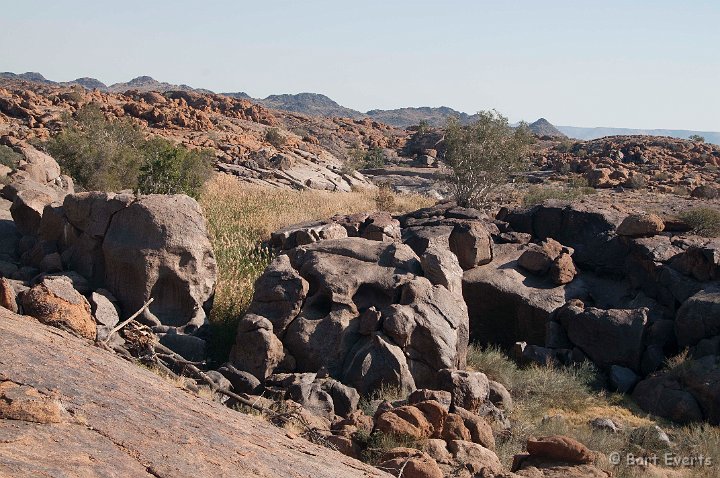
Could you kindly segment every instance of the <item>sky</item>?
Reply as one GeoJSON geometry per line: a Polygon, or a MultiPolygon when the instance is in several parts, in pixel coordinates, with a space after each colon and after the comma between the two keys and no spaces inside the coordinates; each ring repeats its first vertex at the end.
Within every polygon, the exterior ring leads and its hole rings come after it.
{"type": "Polygon", "coordinates": [[[88,76],[110,84],[145,74],[170,83],[182,83],[219,92],[244,91],[254,97],[285,93],[313,92],[326,94],[342,105],[363,111],[411,106],[449,106],[469,113],[494,108],[513,121],[545,118],[557,125],[684,129],[720,131],[720,0],[545,0],[435,0],[266,0],[262,1],[70,0],[0,0],[0,71],[36,71],[57,82],[88,76]]]}

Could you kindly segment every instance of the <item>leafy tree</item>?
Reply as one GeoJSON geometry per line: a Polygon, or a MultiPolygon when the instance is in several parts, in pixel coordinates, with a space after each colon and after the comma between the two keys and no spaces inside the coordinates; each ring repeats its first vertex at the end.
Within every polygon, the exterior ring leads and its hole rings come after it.
{"type": "Polygon", "coordinates": [[[445,158],[452,171],[446,179],[459,205],[466,207],[482,205],[493,190],[508,181],[510,176],[526,167],[525,157],[532,139],[530,131],[526,124],[522,123],[516,128],[510,127],[507,118],[494,111],[479,111],[477,121],[467,126],[462,126],[457,118],[450,118],[446,126],[445,135],[446,150],[445,158]]]}

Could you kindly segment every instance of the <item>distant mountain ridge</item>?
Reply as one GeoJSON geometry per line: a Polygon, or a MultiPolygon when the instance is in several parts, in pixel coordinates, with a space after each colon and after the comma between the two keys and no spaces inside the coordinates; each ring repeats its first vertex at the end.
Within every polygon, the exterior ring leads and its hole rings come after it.
{"type": "MultiPolygon", "coordinates": [[[[374,109],[365,113],[341,105],[325,95],[305,92],[296,94],[287,94],[271,95],[265,98],[254,98],[244,92],[219,93],[237,99],[247,99],[268,108],[323,117],[344,117],[354,119],[369,119],[400,128],[407,128],[423,121],[434,127],[442,127],[451,116],[458,117],[462,123],[471,122],[477,117],[445,106],[435,107],[409,107],[386,110],[374,109]]],[[[547,119],[542,118],[530,125],[533,132],[541,136],[567,137],[583,140],[597,139],[605,136],[632,135],[666,136],[684,139],[694,135],[702,136],[709,143],[720,144],[720,132],[714,132],[672,129],[643,129],[598,127],[553,126],[547,119]]],[[[184,84],[178,85],[158,81],[149,76],[139,76],[127,82],[108,85],[94,78],[85,77],[66,82],[57,82],[47,79],[39,72],[29,72],[18,74],[10,72],[0,72],[0,79],[10,79],[65,86],[79,85],[87,89],[96,89],[107,92],[120,93],[130,90],[149,91],[196,91],[202,93],[214,93],[208,89],[194,88],[184,84]]]]}

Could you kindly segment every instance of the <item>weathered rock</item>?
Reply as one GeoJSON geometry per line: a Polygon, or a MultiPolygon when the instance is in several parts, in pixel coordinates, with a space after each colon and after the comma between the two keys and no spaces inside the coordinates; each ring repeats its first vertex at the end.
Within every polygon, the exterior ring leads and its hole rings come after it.
{"type": "Polygon", "coordinates": [[[643,380],[636,385],[632,395],[633,399],[640,407],[649,412],[662,417],[668,418],[679,423],[686,423],[703,420],[703,413],[694,396],[684,388],[680,382],[674,377],[661,375],[643,380]]]}
{"type": "Polygon", "coordinates": [[[230,363],[239,370],[247,372],[260,379],[264,379],[271,375],[274,369],[284,359],[283,345],[274,333],[272,323],[264,317],[248,314],[241,319],[238,325],[236,340],[230,354],[230,363]]]}
{"type": "Polygon", "coordinates": [[[236,393],[241,393],[254,394],[258,392],[261,386],[261,384],[258,378],[248,372],[242,371],[234,367],[231,363],[227,363],[217,370],[230,381],[233,389],[236,393]]]}
{"type": "Polygon", "coordinates": [[[513,407],[513,402],[511,394],[503,384],[489,379],[489,388],[488,399],[496,406],[507,411],[512,411],[513,407]]]}
{"type": "Polygon", "coordinates": [[[52,423],[61,423],[63,420],[63,410],[58,400],[52,396],[44,395],[34,388],[26,385],[21,385],[8,380],[6,381],[0,381],[0,419],[25,421],[45,424],[52,423]]]}
{"type": "Polygon", "coordinates": [[[59,278],[47,278],[21,295],[21,302],[25,313],[48,325],[67,327],[81,336],[92,340],[96,339],[96,325],[91,315],[90,306],[86,299],[75,290],[70,282],[59,278]]]}
{"type": "Polygon", "coordinates": [[[63,201],[63,211],[68,222],[81,231],[91,237],[96,238],[104,237],[114,214],[135,202],[135,196],[128,194],[119,194],[94,191],[71,194],[65,197],[63,201]]]}
{"type": "Polygon", "coordinates": [[[610,376],[609,376],[611,385],[620,393],[629,393],[638,381],[639,379],[638,375],[632,370],[628,368],[616,365],[612,365],[610,368],[610,376]]]}
{"type": "Polygon", "coordinates": [[[46,206],[58,200],[57,194],[52,189],[36,184],[33,186],[19,192],[14,199],[10,212],[19,232],[25,235],[36,235],[40,227],[43,212],[46,206]]]}
{"type": "Polygon", "coordinates": [[[458,261],[463,270],[468,270],[477,266],[489,263],[493,257],[493,242],[489,232],[485,226],[479,222],[472,222],[465,224],[460,224],[454,227],[450,235],[449,240],[450,250],[458,257],[458,261]]]}
{"type": "Polygon", "coordinates": [[[354,388],[347,386],[336,380],[328,379],[322,383],[322,389],[329,393],[332,399],[335,415],[346,417],[348,416],[357,410],[360,398],[359,393],[354,388]]]}
{"type": "Polygon", "coordinates": [[[450,392],[442,390],[437,390],[419,389],[412,392],[408,397],[408,404],[416,404],[421,402],[430,400],[435,401],[442,405],[448,411],[452,402],[452,396],[450,392]]]}
{"type": "Polygon", "coordinates": [[[377,241],[390,242],[400,241],[401,236],[401,230],[399,221],[386,212],[378,212],[369,215],[365,222],[364,229],[360,236],[366,239],[377,241]]]}
{"type": "Polygon", "coordinates": [[[435,246],[429,246],[421,257],[421,263],[425,276],[433,285],[442,285],[451,292],[458,295],[462,296],[462,279],[463,271],[458,262],[457,256],[452,253],[449,249],[440,248],[435,246]]]}
{"type": "Polygon", "coordinates": [[[503,468],[497,455],[492,451],[480,445],[466,441],[455,440],[448,442],[448,448],[456,461],[464,465],[467,470],[475,476],[493,476],[503,472],[503,468]]]}
{"type": "Polygon", "coordinates": [[[440,437],[447,442],[455,440],[467,441],[471,440],[470,432],[465,425],[463,418],[453,413],[449,413],[444,421],[444,423],[440,437]]]}
{"type": "Polygon", "coordinates": [[[159,342],[187,360],[194,362],[199,362],[204,360],[207,356],[207,342],[202,338],[190,335],[179,333],[173,328],[169,332],[159,335],[160,339],[159,342]]]}
{"type": "Polygon", "coordinates": [[[618,227],[616,231],[618,235],[634,237],[643,237],[656,235],[663,231],[665,226],[663,220],[655,214],[633,214],[626,217],[618,227]]]}
{"type": "Polygon", "coordinates": [[[152,297],[155,301],[139,316],[150,324],[174,326],[190,332],[205,322],[207,309],[213,295],[216,276],[216,265],[202,212],[196,201],[184,195],[150,195],[142,197],[113,215],[102,243],[102,249],[105,265],[105,287],[117,298],[123,313],[128,315],[139,309],[152,297]]]}
{"type": "Polygon", "coordinates": [[[549,270],[549,276],[554,283],[558,285],[562,285],[570,283],[575,277],[577,273],[577,270],[573,262],[570,254],[562,253],[551,263],[549,270]]]}
{"type": "Polygon", "coordinates": [[[288,397],[292,400],[300,404],[306,410],[315,415],[330,419],[334,416],[334,405],[332,396],[322,388],[322,384],[315,382],[310,383],[298,383],[290,386],[287,391],[288,397]]]}
{"type": "Polygon", "coordinates": [[[109,332],[120,320],[116,306],[114,304],[115,299],[107,290],[99,289],[91,294],[90,299],[92,314],[97,324],[97,340],[104,340],[109,332]]]}
{"type": "Polygon", "coordinates": [[[471,441],[491,450],[495,450],[495,440],[492,428],[486,419],[460,407],[455,407],[455,414],[462,418],[465,427],[470,432],[471,441]]]}
{"type": "Polygon", "coordinates": [[[679,347],[685,347],[697,344],[700,340],[720,335],[720,288],[712,287],[704,290],[691,297],[679,308],[675,322],[675,331],[679,347]]]}
{"type": "Polygon", "coordinates": [[[460,407],[470,411],[477,411],[483,402],[488,398],[489,390],[489,381],[484,373],[445,369],[440,371],[438,379],[439,385],[441,389],[451,392],[453,406],[460,407]]]}
{"type": "Polygon", "coordinates": [[[375,429],[383,433],[398,436],[409,436],[418,439],[430,438],[434,432],[433,426],[419,409],[414,406],[401,406],[385,412],[381,414],[376,418],[375,429]]]}
{"type": "Polygon", "coordinates": [[[0,307],[3,307],[15,313],[19,312],[18,311],[17,297],[13,287],[9,280],[5,278],[0,278],[0,307]]]}
{"type": "Polygon", "coordinates": [[[637,446],[646,451],[656,452],[670,448],[672,446],[672,442],[666,432],[657,425],[649,425],[636,428],[629,433],[629,442],[633,445],[637,446]]]}
{"type": "Polygon", "coordinates": [[[542,437],[536,440],[530,438],[527,442],[527,451],[531,456],[536,457],[572,463],[584,464],[594,462],[594,455],[588,448],[581,443],[569,437],[557,435],[542,437]]]}
{"type": "Polygon", "coordinates": [[[406,478],[441,478],[444,476],[441,470],[435,461],[428,455],[421,451],[408,448],[395,448],[384,453],[381,464],[379,466],[381,469],[386,470],[396,476],[402,471],[402,476],[406,478]]]}
{"type": "Polygon", "coordinates": [[[647,309],[619,309],[603,310],[590,307],[582,311],[570,308],[567,315],[563,315],[561,320],[566,329],[571,342],[582,349],[593,361],[601,367],[608,367],[612,365],[620,365],[635,370],[639,369],[641,356],[643,348],[643,336],[645,325],[647,321],[647,309]]]}
{"type": "Polygon", "coordinates": [[[528,271],[535,274],[542,275],[547,273],[554,261],[563,251],[562,245],[551,239],[549,239],[539,244],[529,244],[518,259],[518,265],[528,271]]]}

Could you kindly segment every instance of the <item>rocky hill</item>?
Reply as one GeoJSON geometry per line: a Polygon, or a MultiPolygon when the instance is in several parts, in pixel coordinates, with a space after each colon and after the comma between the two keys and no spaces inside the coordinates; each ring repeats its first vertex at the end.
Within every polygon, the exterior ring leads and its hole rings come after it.
{"type": "Polygon", "coordinates": [[[296,94],[272,95],[262,99],[253,100],[269,108],[301,113],[314,116],[333,117],[342,117],[356,119],[362,119],[368,116],[357,111],[341,106],[330,98],[324,95],[312,93],[300,93],[296,94]]]}
{"type": "Polygon", "coordinates": [[[542,137],[559,138],[565,138],[566,136],[553,125],[548,121],[544,118],[541,118],[536,121],[530,124],[529,127],[532,132],[538,136],[542,137]]]}

